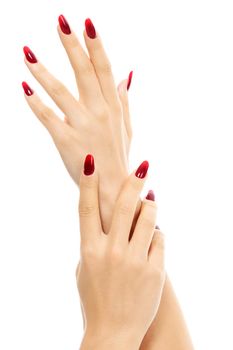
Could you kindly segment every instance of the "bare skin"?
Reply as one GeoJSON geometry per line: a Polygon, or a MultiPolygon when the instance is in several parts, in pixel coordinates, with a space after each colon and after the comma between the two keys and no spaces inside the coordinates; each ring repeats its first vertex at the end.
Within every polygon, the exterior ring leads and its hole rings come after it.
{"type": "MultiPolygon", "coordinates": [[[[25,95],[26,100],[32,110],[49,132],[72,179],[79,185],[79,181],[84,157],[88,153],[93,154],[98,165],[98,169],[100,192],[100,211],[104,231],[108,232],[112,218],[112,213],[116,199],[128,175],[128,157],[132,135],[127,88],[127,79],[125,79],[116,87],[110,63],[103,46],[99,33],[96,30],[96,38],[88,38],[86,29],[83,33],[88,55],[84,50],[72,29],[69,35],[63,33],[58,24],[57,30],[62,43],[66,51],[75,74],[79,95],[79,101],[72,95],[62,82],[53,76],[43,65],[39,60],[35,63],[30,63],[25,57],[25,63],[32,74],[54,101],[64,114],[64,120],[60,119],[50,107],[46,106],[35,92],[30,96],[25,95]]],[[[193,348],[180,308],[167,280],[166,281],[158,313],[159,317],[155,319],[141,344],[141,349],[191,350],[193,348]],[[173,322],[172,328],[170,323],[171,309],[173,322]],[[177,334],[182,336],[177,344],[177,334]],[[169,309],[162,305],[174,305],[169,309]],[[157,333],[155,329],[161,329],[161,332],[157,333]]],[[[140,204],[138,203],[136,212],[139,212],[140,204]]]]}
{"type": "Polygon", "coordinates": [[[164,256],[164,240],[163,235],[159,230],[155,230],[157,207],[155,201],[143,199],[142,207],[131,240],[129,238],[135,210],[142,188],[146,178],[139,178],[133,173],[128,177],[115,205],[110,230],[104,233],[102,229],[99,211],[98,188],[98,181],[97,172],[90,175],[81,174],[80,186],[79,216],[81,239],[81,257],[76,273],[77,283],[85,319],[85,330],[80,350],[93,349],[138,349],[147,330],[158,311],[165,279],[164,256]]]}

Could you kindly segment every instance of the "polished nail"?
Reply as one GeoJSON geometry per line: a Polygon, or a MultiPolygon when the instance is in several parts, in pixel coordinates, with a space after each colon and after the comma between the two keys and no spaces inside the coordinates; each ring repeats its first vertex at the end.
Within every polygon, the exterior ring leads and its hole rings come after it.
{"type": "Polygon", "coordinates": [[[92,155],[88,154],[85,159],[84,166],[84,174],[87,175],[92,175],[94,172],[95,168],[94,161],[94,157],[92,155]]]}
{"type": "Polygon", "coordinates": [[[133,71],[132,71],[129,73],[127,85],[127,90],[129,90],[129,86],[130,87],[133,74],[133,71]]]}
{"type": "Polygon", "coordinates": [[[153,191],[154,190],[149,190],[147,195],[146,198],[148,200],[155,201],[155,195],[153,191]]]}
{"type": "Polygon", "coordinates": [[[145,162],[142,162],[140,166],[138,168],[135,173],[135,176],[142,179],[146,176],[149,166],[149,165],[148,161],[143,161],[145,162]]]}
{"type": "Polygon", "coordinates": [[[160,230],[160,228],[157,224],[155,228],[159,230],[160,230]]]}
{"type": "Polygon", "coordinates": [[[71,30],[69,25],[66,19],[63,15],[60,15],[58,18],[59,24],[61,29],[63,33],[68,35],[71,34],[71,30]]]}
{"type": "Polygon", "coordinates": [[[90,18],[88,18],[85,20],[85,24],[86,32],[89,38],[95,39],[94,38],[96,37],[96,33],[95,28],[90,18]]]}
{"type": "Polygon", "coordinates": [[[22,86],[26,95],[29,96],[31,96],[34,92],[30,87],[24,80],[22,83],[22,86]]]}
{"type": "Polygon", "coordinates": [[[23,49],[26,59],[31,63],[37,63],[37,59],[33,52],[32,52],[28,46],[24,46],[23,49]]]}

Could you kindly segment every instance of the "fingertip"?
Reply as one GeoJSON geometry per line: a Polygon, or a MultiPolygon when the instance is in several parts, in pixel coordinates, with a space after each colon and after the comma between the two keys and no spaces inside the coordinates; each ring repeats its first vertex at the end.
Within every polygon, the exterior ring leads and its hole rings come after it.
{"type": "Polygon", "coordinates": [[[84,164],[83,172],[85,176],[89,176],[93,174],[95,170],[95,165],[94,158],[92,154],[87,154],[85,159],[84,164]]]}
{"type": "Polygon", "coordinates": [[[24,81],[20,84],[22,84],[23,89],[26,96],[30,96],[34,94],[34,90],[28,85],[26,81],[24,81]]]}
{"type": "Polygon", "coordinates": [[[155,195],[153,190],[149,190],[145,199],[152,201],[155,201],[155,195]]]}
{"type": "Polygon", "coordinates": [[[133,75],[133,71],[130,71],[128,78],[127,85],[127,90],[129,90],[132,80],[133,75]]]}
{"type": "Polygon", "coordinates": [[[139,166],[135,172],[135,176],[140,179],[142,179],[146,177],[148,170],[149,166],[149,162],[146,160],[142,162],[139,166]]]}

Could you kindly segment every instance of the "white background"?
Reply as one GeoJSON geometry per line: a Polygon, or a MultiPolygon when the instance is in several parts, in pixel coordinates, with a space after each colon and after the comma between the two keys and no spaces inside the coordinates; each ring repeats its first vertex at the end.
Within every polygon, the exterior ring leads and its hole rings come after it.
{"type": "Polygon", "coordinates": [[[82,322],[75,280],[75,270],[79,257],[79,237],[77,211],[78,189],[70,178],[48,133],[29,109],[24,98],[21,83],[25,79],[51,107],[57,110],[55,105],[31,75],[24,63],[22,47],[28,45],[53,74],[64,82],[77,95],[74,76],[56,30],[58,14],[64,13],[84,45],[83,32],[85,18],[90,17],[101,36],[112,64],[114,75],[117,83],[128,76],[129,71],[133,70],[134,74],[129,94],[134,130],[131,158],[131,170],[146,158],[150,161],[150,178],[144,189],[154,188],[159,206],[158,224],[166,235],[167,251],[167,267],[184,312],[196,349],[203,350],[233,349],[232,330],[233,307],[232,302],[232,248],[233,222],[232,218],[233,176],[232,158],[233,76],[233,51],[232,47],[233,27],[233,1],[213,0],[106,1],[77,1],[65,0],[55,1],[9,0],[1,2],[1,61],[0,65],[1,93],[0,156],[1,165],[0,186],[0,349],[5,350],[51,350],[78,349],[82,334],[82,322]]]}

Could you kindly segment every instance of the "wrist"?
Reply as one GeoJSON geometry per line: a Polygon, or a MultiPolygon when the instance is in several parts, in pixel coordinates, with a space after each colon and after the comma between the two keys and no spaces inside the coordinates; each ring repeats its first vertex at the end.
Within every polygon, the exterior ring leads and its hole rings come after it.
{"type": "Polygon", "coordinates": [[[142,336],[139,340],[138,336],[138,332],[133,333],[128,330],[122,331],[123,330],[117,331],[113,329],[108,331],[106,330],[102,331],[96,329],[94,332],[86,331],[81,343],[80,350],[93,350],[91,349],[100,350],[120,350],[118,349],[125,350],[138,350],[142,341],[142,336]]]}

